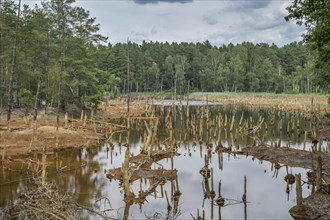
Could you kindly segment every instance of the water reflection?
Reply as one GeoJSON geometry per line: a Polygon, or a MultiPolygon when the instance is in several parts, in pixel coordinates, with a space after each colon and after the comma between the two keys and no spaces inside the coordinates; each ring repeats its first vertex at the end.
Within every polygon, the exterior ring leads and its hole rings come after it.
{"type": "MultiPolygon", "coordinates": [[[[303,173],[302,177],[306,179],[306,170],[298,168],[284,167],[280,165],[258,160],[252,157],[238,156],[230,151],[226,152],[222,149],[232,149],[264,143],[272,146],[285,145],[296,148],[304,148],[304,132],[310,124],[298,113],[272,112],[262,110],[252,111],[247,108],[233,108],[223,105],[213,105],[206,109],[202,107],[179,107],[174,111],[159,107],[155,109],[157,113],[163,112],[164,117],[160,119],[159,135],[157,137],[157,147],[163,147],[169,144],[175,145],[182,156],[164,159],[152,165],[151,169],[177,169],[177,175],[176,179],[157,186],[155,191],[148,195],[143,205],[125,203],[125,193],[120,181],[110,181],[103,171],[123,166],[126,149],[125,144],[129,142],[129,154],[138,155],[144,139],[148,135],[144,128],[143,122],[133,119],[131,123],[132,131],[113,135],[105,145],[96,148],[74,149],[54,153],[47,156],[47,179],[56,183],[66,192],[72,194],[80,204],[103,211],[104,215],[114,218],[133,218],[138,219],[153,216],[177,216],[181,219],[189,219],[203,216],[208,219],[286,219],[290,218],[288,211],[295,203],[295,183],[287,179],[289,174],[303,173]],[[261,116],[265,122],[261,125],[258,138],[253,137],[240,133],[240,129],[245,123],[250,127],[258,122],[261,116]]],[[[42,161],[42,155],[37,154],[24,158],[19,158],[8,165],[9,170],[4,169],[0,170],[0,207],[4,206],[8,200],[14,199],[16,195],[26,187],[34,168],[28,161],[42,161]]],[[[142,179],[131,183],[129,190],[137,195],[141,188],[148,188],[152,183],[142,179]]],[[[303,197],[310,194],[312,189],[308,189],[308,185],[303,185],[303,197]]],[[[84,218],[95,218],[89,213],[83,213],[84,218]]],[[[312,144],[307,142],[305,148],[312,144]]]]}
{"type": "MultiPolygon", "coordinates": [[[[288,210],[295,204],[295,192],[290,185],[287,191],[287,183],[283,180],[287,173],[285,168],[276,169],[269,162],[253,160],[251,157],[235,156],[225,153],[218,155],[213,152],[210,154],[206,146],[202,146],[202,159],[197,151],[189,156],[188,151],[183,147],[179,148],[179,153],[187,155],[182,158],[174,158],[174,166],[178,171],[178,182],[169,182],[158,188],[156,194],[148,197],[147,202],[140,208],[137,204],[130,207],[128,217],[143,218],[154,213],[155,209],[159,213],[166,214],[169,206],[179,209],[181,218],[191,218],[191,214],[195,215],[196,211],[200,209],[200,215],[204,212],[206,218],[244,219],[246,214],[249,218],[281,218],[285,219],[289,218],[288,210]],[[208,168],[214,179],[203,177],[198,171],[206,166],[204,157],[210,157],[208,168]],[[225,199],[224,206],[215,205],[215,198],[220,196],[214,192],[221,181],[221,197],[225,199]],[[247,179],[247,200],[248,204],[241,202],[244,191],[244,175],[247,179]],[[181,195],[173,199],[171,195],[173,191],[180,191],[181,195]],[[219,169],[219,158],[221,158],[222,169],[219,169]],[[214,211],[215,207],[219,208],[218,214],[214,211]],[[168,203],[165,197],[168,193],[168,203]]],[[[108,216],[123,218],[125,211],[124,195],[118,182],[114,181],[110,182],[104,175],[103,170],[121,166],[123,159],[119,148],[115,147],[111,154],[119,155],[110,163],[108,147],[104,146],[100,148],[78,151],[60,152],[56,154],[55,158],[61,158],[62,166],[67,166],[70,171],[61,173],[53,172],[60,161],[55,162],[55,167],[49,165],[48,174],[48,179],[53,181],[68,192],[73,194],[78,202],[87,206],[95,206],[101,210],[108,210],[108,216]]],[[[17,192],[23,189],[26,182],[23,176],[18,178],[7,171],[2,171],[2,180],[14,182],[0,186],[2,207],[7,199],[12,199],[17,192]]],[[[159,162],[164,168],[171,169],[171,159],[159,162]]],[[[292,173],[305,173],[305,170],[297,168],[290,168],[292,173]]],[[[137,192],[140,187],[139,183],[131,185],[132,191],[137,192]]],[[[133,153],[138,154],[138,148],[134,145],[131,149],[133,153]]],[[[305,185],[303,192],[304,197],[310,193],[305,185]]]]}

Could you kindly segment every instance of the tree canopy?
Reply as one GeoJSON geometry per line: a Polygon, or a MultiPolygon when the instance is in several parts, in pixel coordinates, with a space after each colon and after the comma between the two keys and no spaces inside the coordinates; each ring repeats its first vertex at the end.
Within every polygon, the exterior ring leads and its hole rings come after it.
{"type": "Polygon", "coordinates": [[[328,92],[330,92],[330,40],[330,1],[326,0],[294,0],[293,4],[287,8],[289,14],[286,18],[286,20],[295,19],[298,25],[305,25],[307,32],[305,39],[313,50],[317,51],[317,59],[316,66],[319,74],[318,83],[325,87],[328,92]]]}
{"type": "Polygon", "coordinates": [[[315,67],[315,55],[309,52],[309,47],[301,42],[295,42],[279,47],[274,44],[244,42],[236,45],[232,44],[217,46],[212,46],[209,41],[194,43],[145,42],[141,44],[131,43],[106,44],[106,38],[98,33],[100,25],[96,23],[96,18],[91,18],[88,11],[73,4],[75,0],[49,0],[34,8],[30,8],[26,5],[21,6],[10,0],[2,0],[0,7],[0,108],[11,107],[22,107],[27,110],[43,106],[58,108],[64,111],[72,111],[95,106],[106,98],[112,98],[129,90],[133,92],[172,92],[178,95],[194,91],[237,92],[245,91],[254,92],[298,93],[325,92],[329,91],[329,27],[329,17],[325,16],[329,1],[316,0],[320,5],[313,3],[314,1],[298,1],[290,8],[291,14],[287,19],[296,18],[307,25],[310,31],[305,40],[313,43],[318,52],[317,61],[321,64],[315,67]],[[317,84],[321,73],[323,73],[322,83],[317,84]]]}

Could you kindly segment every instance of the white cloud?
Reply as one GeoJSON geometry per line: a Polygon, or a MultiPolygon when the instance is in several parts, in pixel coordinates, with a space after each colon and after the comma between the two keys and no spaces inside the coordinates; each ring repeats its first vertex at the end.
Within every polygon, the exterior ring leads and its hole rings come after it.
{"type": "MultiPolygon", "coordinates": [[[[115,1],[77,1],[76,5],[84,8],[90,11],[92,16],[97,18],[96,22],[101,24],[101,34],[109,37],[109,43],[126,42],[128,36],[133,41],[140,43],[144,40],[176,42],[195,42],[209,40],[213,44],[217,45],[247,41],[257,43],[264,42],[277,44],[281,46],[290,42],[300,40],[303,32],[305,28],[294,25],[294,21],[286,22],[283,17],[287,14],[285,8],[292,3],[290,0],[271,1],[269,0],[246,0],[224,1],[205,0],[201,1],[183,0],[119,0],[115,1]]],[[[29,1],[31,6],[40,1],[29,1]]]]}
{"type": "Polygon", "coordinates": [[[157,30],[156,26],[153,26],[151,30],[151,33],[152,35],[157,34],[158,30],[157,30]]]}

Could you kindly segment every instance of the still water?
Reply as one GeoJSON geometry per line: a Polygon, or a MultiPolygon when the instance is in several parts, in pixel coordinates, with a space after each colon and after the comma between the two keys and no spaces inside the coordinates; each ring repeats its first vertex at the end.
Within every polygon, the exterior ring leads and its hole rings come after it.
{"type": "MultiPolygon", "coordinates": [[[[205,115],[200,117],[203,121],[200,128],[204,131],[199,132],[193,137],[191,132],[187,132],[187,124],[185,120],[185,107],[171,112],[173,131],[172,138],[178,142],[178,152],[182,155],[172,159],[164,159],[153,165],[152,168],[162,167],[170,170],[172,165],[177,171],[178,180],[176,188],[183,194],[179,197],[177,219],[188,219],[197,218],[197,209],[201,216],[204,210],[206,219],[291,219],[288,210],[295,205],[295,184],[289,185],[283,180],[287,173],[297,174],[301,172],[303,181],[307,179],[305,169],[281,166],[277,171],[272,164],[266,161],[260,161],[250,156],[238,156],[231,153],[215,153],[215,145],[220,142],[225,148],[230,146],[234,149],[263,143],[272,146],[281,141],[281,146],[288,146],[301,149],[305,146],[308,151],[311,143],[304,143],[304,131],[308,128],[309,124],[305,116],[296,113],[272,112],[265,110],[256,110],[243,107],[234,107],[223,105],[214,105],[207,107],[210,121],[215,120],[208,129],[205,115]],[[260,129],[258,139],[253,138],[240,134],[238,125],[241,118],[255,124],[262,115],[265,122],[260,129]],[[213,170],[213,183],[211,178],[205,181],[199,171],[205,166],[204,155],[209,155],[210,159],[208,168],[213,170]],[[219,207],[215,201],[218,197],[219,183],[221,181],[221,195],[225,200],[225,206],[219,207]],[[214,199],[204,195],[205,190],[213,187],[216,194],[214,199]],[[246,203],[241,202],[244,191],[244,177],[246,177],[246,203]],[[228,125],[217,129],[218,119],[222,124],[226,116],[228,125]],[[287,123],[295,124],[295,130],[287,132],[287,123]],[[233,114],[237,121],[230,132],[230,124],[233,114]],[[210,151],[209,143],[214,145],[210,151]]],[[[122,166],[126,148],[121,144],[126,142],[127,132],[119,134],[114,134],[111,141],[113,148],[107,143],[95,148],[71,149],[47,155],[48,166],[47,171],[47,178],[66,192],[71,194],[78,203],[94,208],[113,218],[123,218],[125,206],[123,191],[118,181],[108,181],[104,171],[122,166]],[[56,172],[64,167],[63,172],[56,172]]],[[[11,167],[12,171],[0,169],[0,207],[5,206],[7,201],[15,199],[16,195],[27,187],[30,176],[24,157],[11,167]]],[[[155,193],[150,194],[142,206],[136,205],[129,206],[129,219],[145,219],[149,217],[161,218],[166,216],[168,204],[164,193],[166,190],[172,209],[171,191],[176,183],[168,181],[162,188],[158,186],[155,193]]],[[[144,130],[142,123],[132,122],[129,144],[131,154],[138,155],[144,130]]],[[[168,110],[157,107],[156,113],[165,112],[160,122],[158,138],[160,144],[168,138],[170,132],[166,124],[166,117],[168,110]]],[[[137,195],[141,186],[144,190],[149,186],[147,182],[138,180],[131,185],[131,190],[137,195]]],[[[190,120],[195,120],[193,115],[200,114],[202,110],[198,110],[199,106],[191,106],[190,111],[190,120]]],[[[303,197],[309,196],[312,190],[310,186],[303,184],[303,197]]],[[[81,219],[98,219],[87,213],[82,213],[81,219]]],[[[34,160],[41,159],[40,155],[36,154],[28,157],[34,160]]]]}

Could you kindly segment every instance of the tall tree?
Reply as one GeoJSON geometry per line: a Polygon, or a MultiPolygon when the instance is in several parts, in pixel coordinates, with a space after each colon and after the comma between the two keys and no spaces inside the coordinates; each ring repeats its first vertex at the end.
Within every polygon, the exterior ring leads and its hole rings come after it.
{"type": "Polygon", "coordinates": [[[67,37],[72,34],[72,29],[70,28],[72,24],[71,13],[72,15],[72,5],[76,0],[52,0],[48,2],[45,2],[43,5],[50,17],[53,21],[54,27],[52,33],[55,42],[58,46],[57,51],[56,49],[57,54],[55,55],[60,66],[59,80],[58,83],[59,96],[57,102],[57,129],[59,124],[59,120],[60,110],[65,110],[65,103],[63,91],[63,80],[66,69],[65,61],[66,57],[66,43],[67,37]]]}
{"type": "Polygon", "coordinates": [[[17,17],[16,21],[15,32],[13,42],[12,57],[10,71],[9,75],[8,92],[7,117],[7,121],[10,121],[13,102],[13,79],[15,71],[16,65],[16,58],[17,46],[17,42],[19,31],[20,13],[21,4],[21,0],[19,0],[17,11],[17,17]]]}
{"type": "Polygon", "coordinates": [[[80,7],[73,6],[74,0],[52,0],[44,4],[44,7],[53,23],[53,28],[51,33],[53,41],[54,47],[53,59],[59,64],[59,75],[58,88],[59,92],[58,107],[58,116],[61,109],[62,110],[66,110],[66,106],[69,102],[71,108],[85,108],[85,102],[89,101],[96,102],[99,96],[99,91],[97,87],[98,81],[96,77],[97,73],[97,67],[92,57],[95,55],[95,45],[102,41],[106,41],[106,38],[97,33],[100,28],[98,24],[95,24],[95,18],[91,18],[89,12],[80,7]]]}
{"type": "Polygon", "coordinates": [[[33,121],[34,128],[36,128],[36,124],[39,104],[40,100],[41,85],[45,78],[46,73],[49,69],[49,56],[48,52],[49,48],[49,40],[50,22],[43,10],[38,8],[31,10],[25,7],[23,13],[24,25],[22,26],[21,35],[25,39],[21,46],[24,52],[26,69],[27,69],[28,73],[33,80],[32,84],[34,84],[35,92],[34,106],[33,121]]]}
{"type": "Polygon", "coordinates": [[[261,91],[268,92],[274,92],[275,85],[274,74],[274,68],[269,58],[266,58],[261,61],[256,70],[257,77],[259,78],[260,83],[260,87],[261,91]]]}
{"type": "Polygon", "coordinates": [[[330,92],[330,76],[329,72],[330,66],[330,15],[330,1],[326,0],[294,0],[292,5],[287,8],[289,15],[285,17],[287,21],[291,19],[296,19],[298,25],[304,25],[309,32],[305,35],[305,39],[309,44],[312,49],[317,51],[318,57],[316,65],[318,68],[319,79],[318,83],[328,92],[330,92]]]}
{"type": "Polygon", "coordinates": [[[231,92],[243,91],[244,70],[244,68],[242,60],[240,59],[238,55],[231,57],[229,62],[228,63],[228,67],[230,71],[230,74],[228,75],[229,87],[231,92]]]}
{"type": "Polygon", "coordinates": [[[8,81],[9,81],[8,77],[10,68],[12,63],[11,60],[13,52],[13,41],[15,33],[17,16],[17,5],[15,5],[13,1],[5,0],[1,2],[0,19],[0,108],[7,106],[8,102],[8,81]]]}

